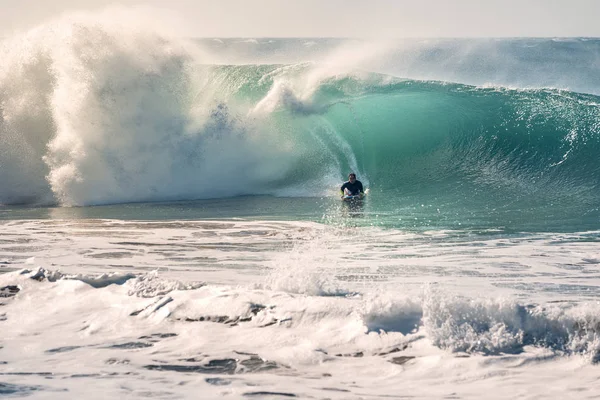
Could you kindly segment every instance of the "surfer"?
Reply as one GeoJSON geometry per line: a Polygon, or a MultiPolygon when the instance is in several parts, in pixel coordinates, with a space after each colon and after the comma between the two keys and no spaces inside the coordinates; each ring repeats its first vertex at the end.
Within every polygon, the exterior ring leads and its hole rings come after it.
{"type": "Polygon", "coordinates": [[[364,192],[362,183],[356,179],[356,174],[351,172],[348,177],[348,181],[344,183],[341,187],[341,191],[342,197],[347,196],[363,196],[364,192]]]}

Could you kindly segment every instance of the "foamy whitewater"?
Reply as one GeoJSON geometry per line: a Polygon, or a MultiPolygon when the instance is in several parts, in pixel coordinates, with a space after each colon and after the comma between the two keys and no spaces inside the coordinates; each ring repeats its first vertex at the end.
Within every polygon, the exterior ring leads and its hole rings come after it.
{"type": "Polygon", "coordinates": [[[93,16],[73,15],[1,41],[0,76],[0,396],[61,399],[66,398],[302,398],[335,399],[414,398],[492,399],[521,398],[596,398],[600,382],[600,161],[600,40],[591,38],[366,41],[333,39],[178,39],[123,11],[110,10],[93,16]],[[370,191],[364,203],[344,204],[338,198],[339,186],[352,170],[370,191]]]}

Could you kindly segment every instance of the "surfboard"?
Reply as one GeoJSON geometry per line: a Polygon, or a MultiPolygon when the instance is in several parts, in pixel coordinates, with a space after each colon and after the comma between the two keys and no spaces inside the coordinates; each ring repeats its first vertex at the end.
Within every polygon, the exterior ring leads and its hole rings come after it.
{"type": "Polygon", "coordinates": [[[343,201],[360,201],[364,198],[359,195],[347,195],[342,198],[343,201]]]}
{"type": "Polygon", "coordinates": [[[342,200],[345,201],[361,201],[365,199],[368,192],[366,190],[365,193],[361,195],[346,195],[342,197],[342,200]]]}
{"type": "Polygon", "coordinates": [[[360,201],[364,200],[369,191],[369,189],[366,189],[363,195],[346,195],[342,196],[342,200],[345,201],[360,201]]]}

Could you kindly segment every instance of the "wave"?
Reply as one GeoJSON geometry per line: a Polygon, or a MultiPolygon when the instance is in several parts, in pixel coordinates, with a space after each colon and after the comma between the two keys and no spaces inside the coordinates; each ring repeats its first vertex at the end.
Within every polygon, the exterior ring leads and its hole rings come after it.
{"type": "MultiPolygon", "coordinates": [[[[78,304],[78,296],[83,295],[87,298],[102,298],[102,291],[108,291],[124,309],[136,311],[120,314],[124,319],[139,318],[162,320],[173,325],[184,322],[222,323],[245,332],[246,328],[267,327],[277,330],[283,326],[289,332],[303,331],[315,345],[329,343],[330,348],[322,347],[312,351],[332,354],[339,348],[354,348],[356,354],[383,355],[382,343],[388,333],[400,333],[401,342],[395,341],[396,351],[404,350],[414,342],[425,339],[438,348],[453,353],[462,353],[492,356],[523,353],[528,345],[548,350],[554,356],[581,355],[593,363],[600,362],[600,320],[598,316],[598,304],[590,303],[554,305],[520,304],[513,300],[459,297],[428,288],[419,298],[405,298],[382,294],[363,294],[355,293],[331,297],[329,293],[297,295],[296,287],[290,293],[283,290],[231,288],[208,285],[200,282],[185,283],[175,280],[165,280],[156,273],[138,275],[119,273],[96,275],[70,275],[39,268],[11,272],[3,275],[0,281],[3,296],[19,303],[22,291],[29,297],[38,292],[46,296],[62,287],[72,287],[63,293],[62,304],[78,304]],[[345,332],[338,337],[327,339],[320,337],[326,327],[345,332]],[[87,285],[99,291],[94,294],[83,287],[87,285]],[[123,290],[110,289],[110,285],[121,285],[123,290]]],[[[129,325],[124,321],[111,321],[114,326],[129,325]]],[[[83,309],[83,315],[94,311],[83,309]]]]}
{"type": "Polygon", "coordinates": [[[519,304],[512,300],[472,299],[456,298],[448,299],[433,293],[424,304],[424,324],[433,342],[436,346],[456,352],[478,353],[483,354],[518,353],[523,351],[524,346],[539,346],[569,354],[574,353],[588,354],[594,362],[600,361],[599,323],[594,305],[589,304],[582,306],[556,307],[519,304]]]}
{"type": "Polygon", "coordinates": [[[355,64],[218,65],[180,41],[149,31],[131,30],[109,24],[59,21],[2,43],[5,56],[0,67],[0,203],[83,205],[131,202],[215,198],[249,194],[288,196],[326,195],[341,182],[350,170],[358,173],[362,181],[376,190],[419,196],[444,194],[449,200],[467,197],[493,208],[517,200],[532,206],[541,203],[596,205],[600,181],[599,144],[600,97],[555,89],[513,89],[498,87],[478,87],[446,82],[412,80],[355,70],[355,64]]]}

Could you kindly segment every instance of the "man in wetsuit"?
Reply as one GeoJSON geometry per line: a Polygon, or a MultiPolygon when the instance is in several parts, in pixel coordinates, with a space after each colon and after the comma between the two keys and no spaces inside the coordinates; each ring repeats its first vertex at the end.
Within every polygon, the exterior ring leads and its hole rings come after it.
{"type": "Polygon", "coordinates": [[[350,173],[348,177],[349,180],[343,184],[341,188],[342,196],[353,195],[364,195],[364,192],[362,183],[356,179],[355,173],[350,173]]]}

